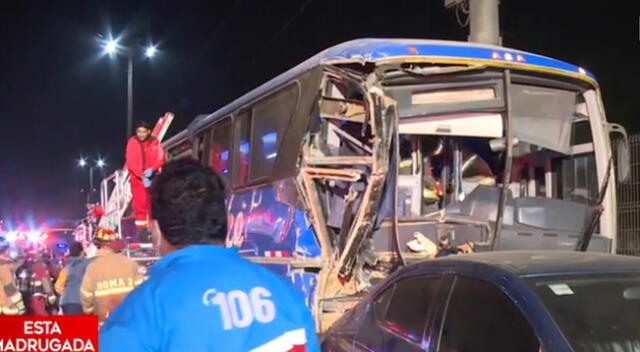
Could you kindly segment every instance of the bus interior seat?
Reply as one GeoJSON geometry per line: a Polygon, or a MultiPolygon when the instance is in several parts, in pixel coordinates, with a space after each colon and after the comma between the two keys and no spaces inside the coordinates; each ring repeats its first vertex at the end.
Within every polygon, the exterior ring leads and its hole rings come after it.
{"type": "Polygon", "coordinates": [[[591,212],[591,208],[588,204],[565,200],[540,197],[524,197],[515,199],[517,224],[552,230],[570,232],[575,232],[575,229],[584,229],[591,212]]]}
{"type": "MultiPolygon", "coordinates": [[[[474,190],[465,197],[463,201],[457,204],[450,204],[445,207],[445,214],[468,216],[473,218],[490,219],[496,219],[501,190],[501,188],[482,185],[478,185],[474,190]]],[[[508,189],[507,204],[504,218],[506,223],[512,223],[512,218],[510,219],[507,217],[513,213],[508,210],[513,209],[513,193],[508,189]]]]}
{"type": "MultiPolygon", "coordinates": [[[[573,201],[541,197],[522,197],[514,198],[510,189],[504,216],[504,224],[514,224],[564,232],[576,232],[576,229],[584,229],[591,212],[591,207],[587,204],[573,201]]],[[[468,216],[474,218],[495,220],[499,203],[501,188],[479,185],[461,202],[457,204],[451,204],[445,207],[445,214],[468,216]]]]}

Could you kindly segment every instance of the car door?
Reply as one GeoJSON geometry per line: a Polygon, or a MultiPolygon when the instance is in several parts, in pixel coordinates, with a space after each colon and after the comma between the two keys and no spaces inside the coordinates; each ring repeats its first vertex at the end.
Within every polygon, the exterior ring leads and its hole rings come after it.
{"type": "Polygon", "coordinates": [[[508,296],[492,283],[467,277],[458,276],[454,279],[439,330],[435,351],[450,351],[463,352],[468,351],[481,352],[485,351],[498,352],[539,352],[541,348],[539,340],[530,323],[508,296]]]}
{"type": "Polygon", "coordinates": [[[353,349],[359,351],[383,351],[390,352],[394,351],[413,352],[427,351],[432,329],[430,329],[431,316],[443,306],[448,290],[449,279],[441,277],[413,276],[414,277],[401,278],[378,293],[371,302],[354,341],[353,349]]]}

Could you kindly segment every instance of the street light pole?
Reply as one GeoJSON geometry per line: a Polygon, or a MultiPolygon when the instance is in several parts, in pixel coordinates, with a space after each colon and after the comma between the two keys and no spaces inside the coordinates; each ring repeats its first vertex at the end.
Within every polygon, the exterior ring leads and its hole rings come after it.
{"type": "MultiPolygon", "coordinates": [[[[124,53],[127,57],[127,79],[128,77],[127,86],[127,135],[125,141],[133,135],[133,57],[138,48],[136,45],[128,47],[119,45],[118,40],[111,38],[104,41],[104,47],[105,53],[112,57],[116,57],[120,53],[124,53]]],[[[151,43],[144,49],[144,54],[149,60],[157,54],[157,47],[151,43]]]]}
{"type": "Polygon", "coordinates": [[[125,140],[132,136],[133,122],[133,62],[131,53],[129,51],[128,55],[128,84],[127,95],[128,99],[127,118],[127,135],[125,140]]]}
{"type": "Polygon", "coordinates": [[[93,192],[94,187],[93,182],[93,172],[94,168],[95,167],[91,166],[89,168],[89,191],[87,194],[88,196],[87,203],[91,205],[93,192]]]}
{"type": "Polygon", "coordinates": [[[86,203],[90,205],[93,199],[94,185],[94,168],[98,168],[102,170],[106,164],[103,158],[98,158],[94,165],[89,163],[83,156],[78,162],[78,167],[82,168],[89,167],[89,187],[87,191],[86,198],[86,203]]]}

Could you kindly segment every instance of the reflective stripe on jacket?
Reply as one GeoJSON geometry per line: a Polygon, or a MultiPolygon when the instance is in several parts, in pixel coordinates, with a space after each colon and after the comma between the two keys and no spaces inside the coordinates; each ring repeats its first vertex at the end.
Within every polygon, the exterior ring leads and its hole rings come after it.
{"type": "Polygon", "coordinates": [[[80,288],[80,295],[83,307],[83,311],[87,314],[93,314],[97,315],[100,321],[104,321],[109,315],[126,296],[130,292],[138,285],[142,282],[142,277],[139,272],[138,265],[126,256],[101,249],[91,263],[88,264],[80,288]]]}
{"type": "Polygon", "coordinates": [[[22,295],[18,289],[16,284],[14,263],[8,258],[0,256],[0,315],[15,315],[24,314],[25,310],[25,306],[23,300],[22,295]]]}

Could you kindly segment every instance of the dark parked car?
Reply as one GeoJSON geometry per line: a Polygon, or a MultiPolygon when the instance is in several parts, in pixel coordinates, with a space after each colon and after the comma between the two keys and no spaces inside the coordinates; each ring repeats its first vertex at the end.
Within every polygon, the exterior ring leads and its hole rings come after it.
{"type": "Polygon", "coordinates": [[[423,262],[405,267],[391,275],[335,323],[323,338],[322,347],[325,352],[350,351],[456,351],[529,352],[548,351],[640,351],[640,258],[590,253],[551,251],[539,252],[505,251],[452,256],[423,262]]]}

